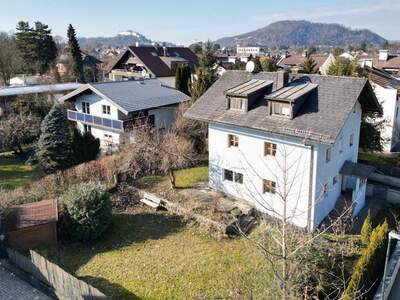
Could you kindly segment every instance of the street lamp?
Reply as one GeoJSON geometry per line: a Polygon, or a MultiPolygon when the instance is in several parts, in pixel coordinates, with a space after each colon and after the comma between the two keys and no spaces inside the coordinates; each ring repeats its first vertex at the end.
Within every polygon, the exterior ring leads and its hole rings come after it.
{"type": "Polygon", "coordinates": [[[381,300],[384,300],[385,288],[385,282],[387,270],[387,266],[389,258],[390,253],[391,241],[393,239],[400,241],[400,234],[395,232],[396,231],[390,231],[388,237],[389,235],[389,238],[387,248],[385,263],[383,279],[382,280],[382,289],[381,300]]]}

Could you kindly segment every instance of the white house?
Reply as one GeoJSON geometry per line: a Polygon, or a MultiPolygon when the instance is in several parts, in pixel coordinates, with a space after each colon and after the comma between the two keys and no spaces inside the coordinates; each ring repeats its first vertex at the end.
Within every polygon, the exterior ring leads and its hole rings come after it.
{"type": "Polygon", "coordinates": [[[361,116],[362,110],[379,111],[380,107],[369,83],[366,79],[300,74],[291,77],[285,72],[251,74],[244,71],[228,71],[186,112],[186,117],[209,122],[209,185],[233,197],[244,199],[260,210],[281,219],[285,206],[287,210],[287,217],[295,224],[310,231],[316,228],[334,208],[339,199],[345,198],[354,203],[353,215],[357,214],[364,205],[367,177],[373,169],[357,162],[361,116]]]}
{"type": "MultiPolygon", "coordinates": [[[[296,70],[301,70],[302,67],[307,58],[306,50],[303,54],[298,54],[288,55],[282,59],[278,62],[278,66],[279,66],[285,69],[296,70]]],[[[326,75],[328,71],[330,66],[335,63],[335,59],[334,54],[331,53],[327,54],[312,54],[311,57],[316,63],[315,69],[319,74],[326,75]]]]}
{"type": "Polygon", "coordinates": [[[99,138],[101,142],[101,148],[104,150],[113,150],[116,146],[122,142],[122,133],[134,130],[142,126],[147,125],[160,129],[166,128],[174,121],[177,107],[180,103],[190,100],[188,96],[173,88],[164,84],[159,79],[148,79],[146,80],[93,83],[85,85],[66,95],[59,100],[62,102],[68,102],[72,104],[73,108],[67,111],[68,119],[72,122],[76,123],[77,128],[83,132],[90,131],[94,137],[99,138]]]}
{"type": "Polygon", "coordinates": [[[399,112],[400,100],[400,80],[396,78],[391,74],[377,68],[364,66],[364,69],[367,71],[368,77],[372,85],[377,98],[383,109],[383,114],[382,118],[385,122],[385,129],[383,133],[384,143],[384,151],[386,152],[399,151],[400,133],[400,116],[399,112]]]}

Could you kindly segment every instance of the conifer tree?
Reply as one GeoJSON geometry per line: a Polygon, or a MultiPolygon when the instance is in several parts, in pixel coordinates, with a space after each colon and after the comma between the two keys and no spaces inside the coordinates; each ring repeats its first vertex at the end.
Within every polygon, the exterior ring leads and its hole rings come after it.
{"type": "Polygon", "coordinates": [[[259,58],[258,57],[254,57],[252,61],[254,62],[255,67],[253,72],[256,73],[258,73],[262,71],[263,69],[259,58]]]}
{"type": "Polygon", "coordinates": [[[77,39],[75,30],[71,24],[70,24],[68,28],[67,37],[68,35],[68,49],[72,57],[73,63],[73,74],[77,79],[80,82],[84,82],[85,80],[83,65],[81,52],[79,44],[77,39]]]}
{"type": "Polygon", "coordinates": [[[180,91],[182,90],[182,85],[181,81],[182,77],[182,71],[181,66],[177,66],[175,74],[175,88],[180,91]]]}
{"type": "Polygon", "coordinates": [[[67,121],[59,105],[55,105],[43,120],[41,126],[41,134],[38,142],[37,151],[37,156],[39,164],[45,173],[53,173],[57,171],[66,169],[74,164],[73,152],[72,147],[71,137],[67,121]]]}
{"type": "Polygon", "coordinates": [[[308,56],[306,60],[305,60],[303,64],[302,71],[305,74],[312,74],[316,73],[316,69],[317,64],[314,59],[310,56],[308,56]]]}

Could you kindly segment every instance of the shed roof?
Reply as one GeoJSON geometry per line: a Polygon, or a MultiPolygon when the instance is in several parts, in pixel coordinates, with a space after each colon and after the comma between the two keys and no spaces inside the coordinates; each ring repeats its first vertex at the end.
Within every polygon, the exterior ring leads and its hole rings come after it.
{"type": "Polygon", "coordinates": [[[301,97],[311,92],[318,87],[318,84],[315,84],[307,82],[308,83],[299,83],[291,84],[287,86],[277,90],[274,92],[270,94],[265,97],[266,99],[275,100],[280,100],[292,102],[295,101],[301,97]]]}
{"type": "Polygon", "coordinates": [[[44,201],[35,202],[11,207],[7,212],[5,216],[5,227],[7,232],[14,231],[20,229],[41,225],[58,222],[58,215],[57,200],[42,200],[44,201]]]}
{"type": "Polygon", "coordinates": [[[310,83],[319,85],[317,90],[309,95],[295,119],[281,118],[269,115],[267,101],[262,98],[245,114],[226,109],[225,91],[251,79],[270,80],[274,82],[272,93],[277,89],[278,72],[262,72],[254,74],[243,71],[226,71],[193,105],[184,116],[195,119],[260,130],[268,132],[304,138],[322,143],[333,144],[339,134],[349,115],[359,100],[364,110],[382,112],[372,88],[367,80],[363,78],[344,77],[303,74],[299,74],[292,77],[292,83],[310,83]]]}
{"type": "Polygon", "coordinates": [[[89,90],[107,99],[118,107],[123,113],[127,114],[131,112],[181,103],[190,100],[190,97],[172,87],[166,85],[157,79],[144,79],[146,80],[107,82],[87,84],[80,88],[66,95],[59,100],[62,101],[73,101],[76,97],[89,90]]]}
{"type": "Polygon", "coordinates": [[[53,93],[57,93],[69,91],[76,89],[84,85],[83,84],[77,83],[61,83],[57,84],[50,84],[36,85],[17,87],[12,87],[0,88],[0,97],[15,96],[29,94],[53,93]]]}
{"type": "Polygon", "coordinates": [[[252,79],[250,80],[245,82],[226,91],[226,94],[232,96],[237,96],[246,97],[264,88],[273,84],[273,81],[269,80],[252,79]]]}

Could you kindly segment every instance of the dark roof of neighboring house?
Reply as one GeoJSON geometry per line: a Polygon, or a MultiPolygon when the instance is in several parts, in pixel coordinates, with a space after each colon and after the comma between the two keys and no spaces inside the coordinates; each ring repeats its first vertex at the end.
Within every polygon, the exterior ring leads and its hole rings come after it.
{"type": "Polygon", "coordinates": [[[379,60],[377,57],[373,58],[373,59],[372,63],[374,67],[384,69],[400,69],[400,56],[390,56],[389,54],[388,60],[379,60]]]}
{"type": "Polygon", "coordinates": [[[41,225],[57,222],[58,218],[57,200],[44,200],[43,201],[14,206],[8,209],[4,219],[4,225],[7,232],[14,231],[20,229],[41,225]]]}
{"type": "Polygon", "coordinates": [[[166,85],[157,79],[144,79],[146,80],[107,82],[86,84],[82,87],[60,98],[60,101],[73,101],[75,97],[89,90],[107,99],[116,105],[120,110],[126,114],[130,112],[159,107],[180,103],[190,100],[190,97],[172,87],[166,85]]]}
{"type": "Polygon", "coordinates": [[[83,51],[81,51],[82,59],[83,64],[86,65],[91,66],[101,64],[104,62],[100,60],[94,56],[87,53],[83,51]]]}
{"type": "Polygon", "coordinates": [[[274,81],[272,93],[276,90],[276,85],[278,77],[278,72],[264,72],[253,74],[243,71],[227,71],[200,97],[186,113],[185,116],[194,119],[256,129],[268,132],[304,138],[327,144],[334,143],[344,124],[358,99],[365,110],[381,111],[379,104],[367,79],[359,78],[299,74],[292,77],[292,82],[310,82],[319,86],[309,95],[295,118],[291,119],[269,115],[267,101],[263,97],[256,102],[253,108],[246,113],[226,109],[226,96],[224,91],[252,79],[270,80],[274,81]]]}
{"type": "Polygon", "coordinates": [[[367,72],[368,79],[376,84],[377,84],[383,87],[391,86],[392,87],[400,90],[400,80],[394,77],[394,76],[387,72],[381,69],[378,69],[374,67],[370,68],[372,67],[365,66],[364,68],[367,72]]]}
{"type": "MultiPolygon", "coordinates": [[[[294,55],[290,55],[282,60],[279,64],[279,66],[302,66],[304,62],[307,58],[300,54],[296,54],[294,55]]],[[[310,57],[315,61],[316,65],[316,69],[318,69],[325,63],[329,56],[329,54],[315,54],[310,57]]]]}
{"type": "Polygon", "coordinates": [[[111,72],[117,64],[129,55],[132,55],[138,58],[146,67],[152,73],[157,77],[165,77],[174,76],[175,74],[174,70],[172,69],[169,61],[174,60],[181,61],[185,61],[191,66],[197,65],[198,61],[197,55],[192,52],[189,48],[185,47],[166,47],[165,52],[163,47],[145,46],[141,46],[137,47],[131,46],[124,51],[114,60],[109,63],[106,68],[106,72],[111,72]]]}
{"type": "Polygon", "coordinates": [[[357,177],[362,178],[368,178],[369,175],[375,171],[375,167],[359,163],[352,162],[350,161],[346,161],[342,167],[339,173],[343,175],[348,175],[357,177]]]}

